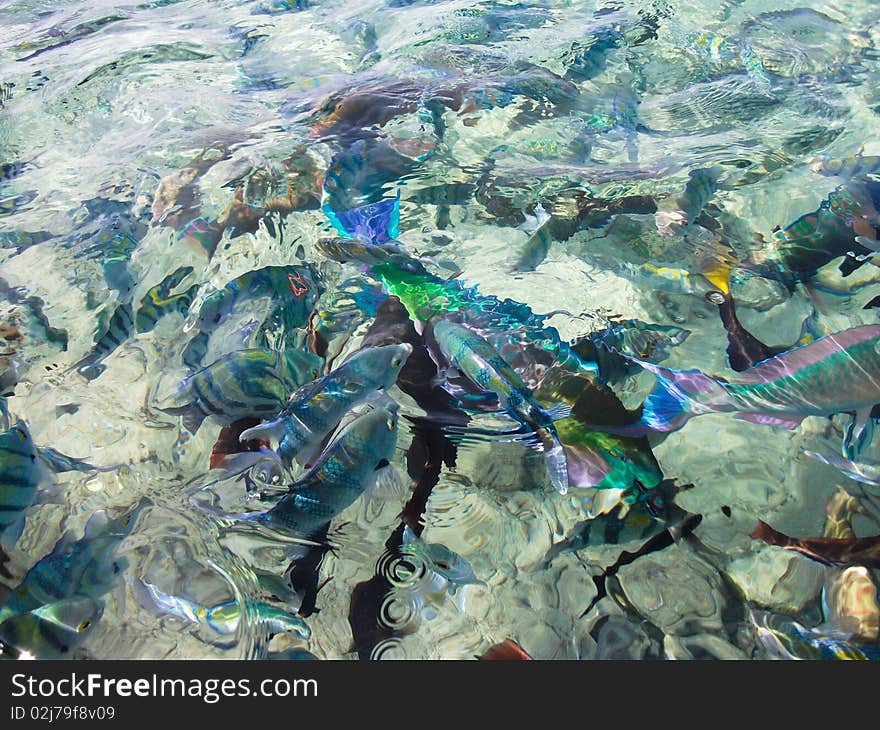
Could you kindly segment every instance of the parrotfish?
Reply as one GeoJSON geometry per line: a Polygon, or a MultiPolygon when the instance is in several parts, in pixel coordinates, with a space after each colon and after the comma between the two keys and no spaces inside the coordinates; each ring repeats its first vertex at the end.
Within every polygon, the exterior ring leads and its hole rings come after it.
{"type": "Polygon", "coordinates": [[[783,229],[774,231],[773,238],[764,249],[750,252],[746,264],[762,274],[779,279],[789,285],[793,282],[809,280],[817,270],[834,259],[852,253],[839,265],[844,277],[860,266],[873,255],[874,251],[862,245],[858,240],[874,241],[877,237],[875,225],[880,207],[880,182],[854,179],[839,186],[823,200],[817,210],[803,215],[783,229]]]}
{"type": "Polygon", "coordinates": [[[243,515],[241,519],[258,522],[287,533],[308,536],[320,528],[353,503],[368,490],[383,498],[403,497],[402,483],[390,461],[394,455],[398,433],[398,405],[389,400],[360,416],[344,427],[303,477],[293,484],[274,506],[265,512],[243,515]]]}
{"type": "MultiPolygon", "coordinates": [[[[217,634],[226,636],[235,634],[240,624],[242,613],[240,603],[235,599],[209,606],[196,603],[190,600],[163,592],[154,585],[143,581],[139,581],[142,591],[153,606],[162,612],[176,616],[192,623],[206,627],[217,634]]],[[[310,639],[311,630],[304,620],[294,613],[259,600],[245,599],[247,603],[247,615],[255,625],[271,637],[277,634],[294,633],[304,639],[310,639]]]]}
{"type": "Polygon", "coordinates": [[[831,635],[816,629],[810,629],[787,617],[776,615],[761,611],[752,611],[752,618],[760,640],[772,655],[785,659],[828,660],[863,660],[876,661],[880,660],[880,649],[876,644],[855,642],[843,637],[831,635]]]}
{"type": "Polygon", "coordinates": [[[246,430],[239,436],[242,442],[254,439],[275,439],[278,443],[278,454],[288,467],[295,458],[302,463],[309,462],[324,439],[348,412],[357,406],[375,399],[394,384],[401,369],[412,351],[412,345],[401,344],[360,350],[333,371],[301,387],[290,396],[287,406],[274,420],[246,430]]]}
{"type": "Polygon", "coordinates": [[[678,371],[661,367],[637,358],[630,358],[658,377],[657,385],[645,400],[640,421],[630,428],[620,429],[619,433],[641,433],[676,430],[692,417],[712,412],[734,412],[738,418],[756,423],[794,428],[808,415],[827,416],[842,412],[853,412],[855,417],[846,442],[852,444],[858,442],[866,428],[872,407],[880,401],[880,325],[864,325],[826,336],[765,361],[745,371],[735,380],[725,380],[707,375],[698,370],[678,371]]]}
{"type": "Polygon", "coordinates": [[[40,489],[49,486],[53,473],[75,470],[96,471],[96,467],[65,455],[48,447],[40,447],[35,444],[25,423],[19,421],[0,435],[0,531],[2,543],[8,548],[15,544],[24,525],[24,513],[36,501],[40,489]]]}
{"type": "Polygon", "coordinates": [[[451,320],[442,320],[434,325],[433,334],[445,360],[483,390],[493,393],[497,396],[502,407],[516,420],[533,431],[544,456],[551,483],[562,495],[568,490],[568,477],[565,454],[553,421],[569,416],[571,408],[563,403],[547,411],[539,405],[520,377],[501,356],[491,344],[473,331],[451,320]]]}
{"type": "Polygon", "coordinates": [[[183,416],[184,426],[194,434],[207,416],[214,416],[225,424],[245,416],[272,416],[284,407],[289,396],[300,386],[315,379],[320,373],[323,363],[322,359],[313,353],[291,350],[281,353],[262,348],[242,350],[228,354],[182,381],[173,399],[185,402],[180,406],[160,407],[166,413],[183,416]]]}

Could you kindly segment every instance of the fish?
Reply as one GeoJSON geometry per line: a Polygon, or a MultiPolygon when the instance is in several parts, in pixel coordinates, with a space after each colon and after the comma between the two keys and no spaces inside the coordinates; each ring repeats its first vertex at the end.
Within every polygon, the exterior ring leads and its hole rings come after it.
{"type": "Polygon", "coordinates": [[[380,498],[402,498],[401,481],[391,463],[397,443],[398,429],[398,405],[389,399],[383,404],[379,404],[344,427],[303,477],[291,485],[274,506],[264,512],[245,514],[241,519],[260,523],[288,534],[307,536],[318,530],[368,491],[380,498]]]}
{"type": "Polygon", "coordinates": [[[657,229],[660,234],[669,237],[681,232],[685,227],[695,224],[703,211],[718,189],[719,184],[722,174],[721,168],[698,168],[690,171],[688,179],[681,194],[667,198],[660,203],[654,217],[657,229]]]}
{"type": "Polygon", "coordinates": [[[433,574],[434,582],[440,590],[447,590],[453,595],[459,587],[472,584],[485,585],[485,582],[478,579],[468,561],[460,555],[444,545],[437,543],[428,543],[415,533],[409,525],[405,525],[400,553],[419,561],[426,570],[433,574]]]}
{"type": "Polygon", "coordinates": [[[20,420],[0,434],[0,543],[7,549],[14,546],[23,529],[25,511],[36,502],[41,489],[45,490],[52,483],[52,474],[71,470],[92,471],[105,470],[65,455],[53,449],[36,445],[25,422],[20,420]]]}
{"type": "Polygon", "coordinates": [[[115,552],[134,528],[141,513],[153,504],[150,499],[144,497],[114,518],[108,517],[106,511],[100,510],[92,514],[85,526],[83,536],[77,540],[71,530],[67,532],[58,540],[51,552],[40,559],[27,573],[19,584],[11,591],[5,604],[0,610],[0,624],[11,618],[34,611],[57,602],[78,597],[85,597],[99,600],[112,589],[118,576],[127,569],[128,562],[125,557],[116,557],[115,552]]]}
{"type": "MultiPolygon", "coordinates": [[[[674,480],[668,479],[648,490],[641,484],[620,491],[620,495],[612,507],[575,525],[564,540],[551,546],[544,558],[544,566],[548,565],[562,552],[576,552],[591,546],[628,543],[637,540],[646,541],[667,526],[684,519],[689,514],[674,501],[678,492],[692,488],[692,484],[678,486],[674,480]]],[[[595,498],[591,510],[595,510],[600,499],[595,498]]]]}
{"type": "Polygon", "coordinates": [[[604,382],[612,381],[635,372],[635,368],[628,361],[618,356],[622,354],[644,358],[656,363],[661,362],[669,356],[671,349],[683,343],[690,334],[689,330],[675,326],[653,324],[634,319],[611,321],[609,327],[578,338],[571,348],[586,362],[595,362],[598,374],[604,382]]]}
{"type": "Polygon", "coordinates": [[[9,617],[0,624],[0,656],[15,653],[16,658],[51,659],[70,659],[74,651],[85,641],[95,628],[103,613],[103,603],[93,598],[85,596],[74,596],[41,606],[33,610],[9,617]]]}
{"type": "Polygon", "coordinates": [[[565,451],[570,486],[603,489],[628,489],[637,484],[648,490],[661,483],[663,474],[645,437],[620,436],[589,425],[592,421],[600,421],[604,424],[628,424],[635,418],[622,404],[611,389],[606,386],[592,373],[574,373],[555,365],[548,369],[534,393],[539,402],[554,403],[562,401],[571,405],[571,416],[554,423],[565,451]]]}
{"type": "Polygon", "coordinates": [[[484,390],[495,394],[503,408],[516,420],[533,431],[543,453],[551,483],[561,495],[568,491],[568,477],[565,453],[553,422],[568,417],[572,408],[565,403],[546,410],[539,405],[520,377],[489,342],[473,331],[451,320],[442,320],[433,326],[433,335],[446,362],[458,369],[470,380],[484,390]]]}
{"type": "MultiPolygon", "coordinates": [[[[204,627],[221,636],[234,635],[238,630],[242,614],[240,602],[234,599],[209,606],[196,603],[188,599],[166,593],[160,590],[154,585],[139,579],[135,581],[140,593],[158,610],[204,627]]],[[[263,601],[246,598],[246,614],[253,627],[266,633],[269,637],[284,633],[295,634],[307,641],[311,636],[311,629],[305,621],[294,613],[263,601]]]]}
{"type": "Polygon", "coordinates": [[[822,454],[809,450],[804,450],[805,454],[839,470],[844,475],[856,481],[873,486],[880,486],[880,463],[864,461],[856,462],[836,454],[822,454]]]}
{"type": "Polygon", "coordinates": [[[815,561],[828,566],[864,566],[872,568],[880,568],[880,536],[861,538],[834,538],[830,537],[794,538],[776,530],[759,519],[757,528],[749,535],[753,538],[761,540],[767,544],[798,552],[815,561]]]}
{"type": "Polygon", "coordinates": [[[765,248],[749,252],[744,265],[763,275],[775,278],[792,287],[794,283],[809,281],[821,267],[842,256],[847,256],[840,266],[841,273],[846,276],[872,257],[874,252],[858,242],[857,237],[876,241],[877,235],[873,222],[877,220],[880,203],[880,182],[853,179],[835,188],[820,204],[816,210],[801,216],[783,229],[776,229],[765,248]]]}
{"type": "Polygon", "coordinates": [[[122,301],[115,307],[106,327],[103,331],[99,328],[95,343],[89,352],[68,370],[75,370],[82,376],[89,380],[94,380],[106,370],[103,360],[137,333],[151,332],[163,316],[176,312],[185,315],[195,296],[198,286],[194,284],[182,293],[171,294],[172,290],[182,282],[193,271],[192,267],[180,267],[157,284],[149,289],[142,299],[136,313],[130,302],[122,301]]]}
{"type": "Polygon", "coordinates": [[[356,407],[376,399],[395,383],[399,373],[412,351],[412,346],[406,343],[360,350],[339,366],[326,375],[302,386],[291,395],[286,406],[276,418],[244,431],[239,438],[242,442],[254,439],[278,441],[277,453],[285,466],[289,467],[295,459],[301,463],[310,462],[325,438],[347,413],[356,407]]]}
{"type": "Polygon", "coordinates": [[[173,396],[174,400],[185,403],[178,406],[159,406],[165,413],[182,416],[184,425],[191,433],[196,433],[206,417],[211,416],[226,424],[246,416],[272,416],[285,407],[288,397],[299,387],[317,377],[323,366],[323,360],[313,353],[291,350],[281,353],[262,348],[254,348],[232,352],[184,379],[173,396]]]}
{"type": "Polygon", "coordinates": [[[516,661],[523,660],[533,660],[533,657],[526,652],[517,642],[509,638],[501,642],[492,646],[485,652],[481,655],[475,656],[479,660],[512,660],[516,661]]]}
{"type": "Polygon", "coordinates": [[[641,433],[676,430],[691,418],[705,413],[732,412],[739,419],[766,425],[794,428],[808,415],[827,416],[842,412],[855,413],[844,443],[854,446],[868,429],[871,410],[880,399],[880,325],[863,325],[825,336],[764,361],[740,374],[736,380],[726,380],[710,376],[698,370],[677,371],[661,367],[641,359],[629,358],[659,378],[657,384],[643,403],[640,422],[618,431],[622,433],[641,433]]]}
{"type": "Polygon", "coordinates": [[[313,309],[324,291],[311,266],[290,265],[286,266],[269,266],[249,271],[230,281],[221,288],[211,291],[204,296],[188,317],[183,330],[196,332],[182,353],[183,362],[190,367],[198,367],[208,349],[211,336],[236,315],[247,310],[248,303],[264,299],[269,300],[258,333],[258,339],[265,339],[266,332],[271,329],[282,330],[286,338],[307,326],[313,309]]]}
{"type": "Polygon", "coordinates": [[[534,215],[525,214],[526,222],[519,228],[531,235],[519,252],[518,257],[513,267],[513,271],[520,272],[534,271],[546,257],[553,239],[550,233],[548,225],[551,219],[551,214],[546,211],[539,202],[535,208],[534,215]]]}
{"type": "Polygon", "coordinates": [[[152,331],[160,318],[168,313],[175,312],[186,315],[198,289],[198,285],[194,284],[185,291],[175,294],[170,293],[188,276],[193,272],[193,268],[188,266],[178,268],[168,276],[164,277],[160,283],[150,289],[142,299],[135,317],[135,330],[140,333],[152,331]]]}
{"type": "Polygon", "coordinates": [[[838,158],[832,158],[827,155],[818,155],[811,160],[811,170],[825,176],[835,176],[848,180],[854,178],[866,178],[880,173],[880,156],[864,155],[862,151],[857,154],[838,158]]]}
{"type": "Polygon", "coordinates": [[[751,610],[751,617],[759,639],[771,655],[784,659],[831,660],[865,660],[876,661],[880,660],[880,648],[875,644],[854,642],[842,637],[828,634],[820,630],[807,628],[793,619],[763,611],[751,610]]]}

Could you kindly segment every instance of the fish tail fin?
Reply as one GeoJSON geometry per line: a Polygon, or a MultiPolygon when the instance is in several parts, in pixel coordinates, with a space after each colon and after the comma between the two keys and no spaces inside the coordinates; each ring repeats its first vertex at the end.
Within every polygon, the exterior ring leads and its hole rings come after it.
{"type": "Polygon", "coordinates": [[[563,447],[556,436],[553,441],[553,446],[544,452],[544,460],[550,480],[554,488],[561,494],[566,494],[569,486],[569,480],[566,455],[563,447]]]}
{"type": "Polygon", "coordinates": [[[322,209],[341,237],[354,238],[369,244],[381,244],[397,238],[399,234],[400,204],[400,195],[399,191],[395,198],[369,204],[347,211],[336,211],[328,204],[322,205],[322,209]]]}
{"type": "Polygon", "coordinates": [[[655,431],[663,432],[676,430],[692,417],[701,413],[711,412],[713,409],[700,403],[701,396],[706,393],[719,393],[720,385],[713,378],[697,370],[679,371],[659,367],[641,360],[636,360],[642,367],[651,371],[657,378],[657,382],[653,390],[647,396],[642,407],[642,415],[640,425],[655,431]]]}

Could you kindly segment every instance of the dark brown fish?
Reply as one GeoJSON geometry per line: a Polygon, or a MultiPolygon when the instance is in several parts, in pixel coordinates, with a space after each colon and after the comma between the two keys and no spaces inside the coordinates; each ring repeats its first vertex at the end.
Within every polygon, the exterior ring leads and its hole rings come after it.
{"type": "Polygon", "coordinates": [[[785,535],[759,520],[757,527],[750,537],[764,541],[768,544],[799,552],[809,558],[825,565],[834,566],[863,566],[873,568],[880,568],[880,536],[861,538],[832,538],[820,537],[799,539],[785,535]]]}
{"type": "Polygon", "coordinates": [[[509,661],[534,660],[517,642],[509,638],[491,647],[483,654],[475,657],[479,660],[496,660],[509,661]]]}

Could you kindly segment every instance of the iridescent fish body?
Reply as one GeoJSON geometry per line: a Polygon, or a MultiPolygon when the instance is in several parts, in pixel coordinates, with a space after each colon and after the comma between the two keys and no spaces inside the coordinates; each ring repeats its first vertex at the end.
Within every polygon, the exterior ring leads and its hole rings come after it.
{"type": "Polygon", "coordinates": [[[489,342],[468,328],[449,320],[442,320],[434,325],[433,333],[438,345],[446,360],[482,389],[496,394],[502,406],[513,418],[534,431],[543,452],[551,483],[562,495],[568,490],[568,477],[565,454],[554,424],[554,413],[542,409],[520,377],[489,342]]]}
{"type": "Polygon", "coordinates": [[[871,407],[880,401],[880,325],[864,325],[826,336],[767,360],[741,373],[736,380],[724,380],[707,375],[697,370],[681,371],[667,369],[637,358],[631,358],[658,377],[658,383],[645,400],[640,422],[633,427],[619,432],[634,433],[676,430],[692,417],[713,412],[734,412],[739,418],[753,422],[794,428],[806,415],[825,416],[842,412],[854,412],[860,432],[853,435],[857,439],[868,420],[871,407]]]}
{"type": "MultiPolygon", "coordinates": [[[[242,617],[241,604],[235,599],[208,606],[184,598],[166,593],[149,583],[141,582],[141,586],[153,605],[162,612],[173,615],[195,624],[205,626],[216,634],[226,636],[236,634],[242,617]]],[[[245,599],[247,604],[247,618],[255,625],[271,636],[283,633],[294,633],[305,639],[311,638],[311,630],[302,618],[287,610],[259,600],[245,599]]]]}

